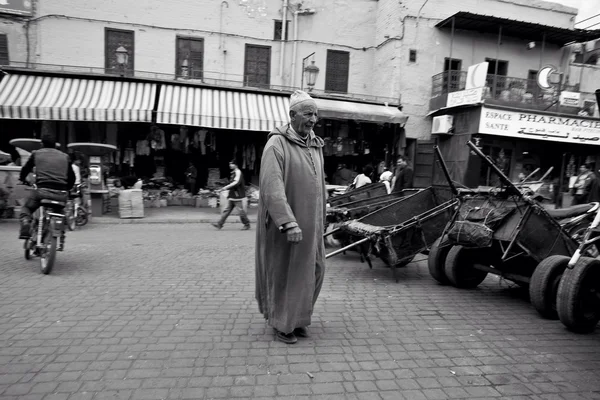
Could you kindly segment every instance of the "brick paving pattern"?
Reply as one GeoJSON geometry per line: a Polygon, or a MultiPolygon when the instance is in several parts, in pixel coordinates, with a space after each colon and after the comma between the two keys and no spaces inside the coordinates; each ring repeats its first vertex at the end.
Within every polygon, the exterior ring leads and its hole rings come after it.
{"type": "Polygon", "coordinates": [[[68,235],[66,251],[58,254],[57,264],[51,276],[40,275],[37,260],[24,261],[21,243],[15,239],[17,224],[0,222],[0,399],[59,399],[333,399],[600,399],[600,333],[580,336],[566,331],[560,322],[541,319],[531,307],[523,290],[489,277],[479,289],[468,291],[438,285],[429,276],[424,262],[414,263],[400,271],[400,283],[394,283],[389,270],[378,260],[372,271],[352,253],[332,258],[310,330],[312,337],[291,346],[275,342],[254,302],[254,232],[239,232],[240,224],[229,224],[220,232],[205,224],[91,225],[68,235]]]}

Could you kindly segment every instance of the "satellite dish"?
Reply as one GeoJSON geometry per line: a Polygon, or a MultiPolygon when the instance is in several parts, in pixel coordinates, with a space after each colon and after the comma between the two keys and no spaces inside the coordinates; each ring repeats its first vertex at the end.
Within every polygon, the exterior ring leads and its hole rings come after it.
{"type": "Polygon", "coordinates": [[[541,68],[538,72],[537,77],[537,81],[538,85],[541,89],[546,90],[553,88],[553,82],[551,82],[551,75],[557,72],[556,68],[550,65],[541,68]]]}

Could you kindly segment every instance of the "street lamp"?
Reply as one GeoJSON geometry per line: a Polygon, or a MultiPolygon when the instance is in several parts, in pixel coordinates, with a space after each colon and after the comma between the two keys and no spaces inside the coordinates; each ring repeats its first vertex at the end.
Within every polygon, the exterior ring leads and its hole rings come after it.
{"type": "Polygon", "coordinates": [[[124,76],[126,67],[128,63],[128,51],[121,45],[115,50],[117,61],[121,69],[121,76],[124,76]]]}
{"type": "MultiPolygon", "coordinates": [[[[304,67],[304,59],[303,61],[303,77],[302,82],[305,77],[308,88],[309,93],[313,90],[317,77],[319,73],[319,68],[315,64],[314,59],[309,66],[304,67]]],[[[303,90],[303,83],[301,85],[303,90]]]]}

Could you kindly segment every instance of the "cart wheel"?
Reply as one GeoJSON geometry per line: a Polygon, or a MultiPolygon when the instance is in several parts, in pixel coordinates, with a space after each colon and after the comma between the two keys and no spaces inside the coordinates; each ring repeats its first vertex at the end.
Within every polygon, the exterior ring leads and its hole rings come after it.
{"type": "Polygon", "coordinates": [[[453,246],[449,251],[445,263],[445,273],[448,279],[455,287],[468,289],[477,287],[487,276],[487,272],[478,270],[474,268],[476,261],[476,250],[468,249],[462,246],[453,246]]]}
{"type": "Polygon", "coordinates": [[[534,307],[542,317],[550,319],[558,319],[558,315],[556,307],[558,287],[564,272],[569,262],[570,258],[565,256],[555,255],[542,260],[535,269],[530,281],[529,287],[530,301],[534,307]]]}
{"type": "Polygon", "coordinates": [[[445,263],[447,255],[450,250],[451,246],[440,247],[441,238],[438,238],[432,245],[428,257],[428,266],[430,274],[438,283],[445,285],[450,283],[446,275],[445,270],[445,263]]]}
{"type": "Polygon", "coordinates": [[[590,258],[586,257],[582,257],[578,262],[573,269],[567,269],[564,273],[558,289],[557,304],[558,315],[562,323],[569,329],[575,332],[582,333],[589,333],[593,331],[600,320],[600,260],[590,258]]]}

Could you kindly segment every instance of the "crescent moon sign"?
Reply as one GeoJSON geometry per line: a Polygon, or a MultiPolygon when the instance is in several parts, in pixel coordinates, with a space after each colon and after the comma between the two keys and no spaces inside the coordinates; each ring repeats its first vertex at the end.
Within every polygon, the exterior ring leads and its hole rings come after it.
{"type": "Polygon", "coordinates": [[[552,66],[545,66],[538,71],[537,80],[538,85],[540,88],[545,90],[550,89],[554,86],[549,82],[550,75],[556,71],[556,69],[552,66]]]}

